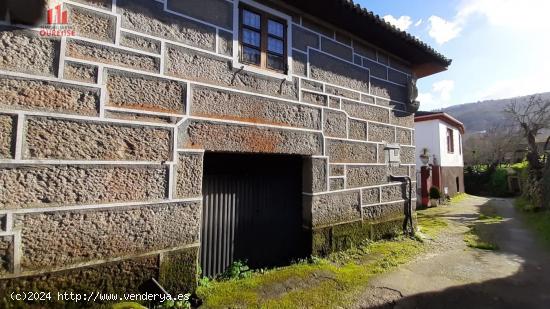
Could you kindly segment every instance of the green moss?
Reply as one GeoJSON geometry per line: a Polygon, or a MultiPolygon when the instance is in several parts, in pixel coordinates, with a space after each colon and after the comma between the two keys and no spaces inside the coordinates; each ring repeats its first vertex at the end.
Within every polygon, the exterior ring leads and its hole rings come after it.
{"type": "Polygon", "coordinates": [[[423,250],[423,243],[407,238],[401,238],[397,240],[368,243],[346,251],[335,253],[323,259],[315,258],[312,263],[303,262],[267,271],[261,274],[257,273],[246,279],[215,282],[206,287],[198,287],[197,295],[203,299],[205,308],[231,307],[274,308],[331,308],[348,305],[367,283],[372,276],[392,269],[408,261],[423,250]]]}
{"type": "Polygon", "coordinates": [[[147,309],[147,307],[145,307],[138,303],[132,302],[126,302],[122,303],[113,304],[112,309],[147,309]]]}
{"type": "Polygon", "coordinates": [[[464,193],[459,193],[457,194],[451,198],[451,203],[457,203],[462,201],[468,198],[469,196],[468,194],[464,193]]]}
{"type": "Polygon", "coordinates": [[[474,227],[466,234],[465,233],[464,240],[469,247],[474,248],[485,250],[498,250],[498,245],[482,239],[483,238],[479,235],[479,231],[478,228],[474,227]]]}
{"type": "Polygon", "coordinates": [[[159,283],[169,292],[173,294],[193,292],[197,286],[197,278],[196,273],[198,262],[198,247],[195,247],[164,253],[160,264],[159,283]]]}
{"type": "Polygon", "coordinates": [[[429,210],[417,211],[418,225],[418,231],[423,234],[425,234],[431,237],[435,237],[444,229],[448,226],[447,221],[437,216],[432,209],[427,209],[429,210]]]}

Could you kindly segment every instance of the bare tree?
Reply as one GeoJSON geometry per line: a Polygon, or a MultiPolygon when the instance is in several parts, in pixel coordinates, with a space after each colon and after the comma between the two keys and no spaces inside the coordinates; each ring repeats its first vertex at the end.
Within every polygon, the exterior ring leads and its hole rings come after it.
{"type": "Polygon", "coordinates": [[[521,137],[518,133],[515,126],[501,124],[497,124],[490,128],[484,132],[470,135],[464,141],[464,160],[467,165],[485,164],[492,167],[495,167],[502,163],[509,163],[509,160],[513,159],[513,155],[518,149],[517,145],[519,144],[521,137]]]}
{"type": "Polygon", "coordinates": [[[539,154],[536,142],[536,137],[542,129],[546,129],[550,128],[550,100],[543,100],[540,96],[534,95],[529,97],[527,104],[522,104],[515,100],[510,103],[504,110],[508,117],[519,126],[523,136],[527,139],[528,149],[527,159],[529,162],[531,168],[535,170],[540,170],[545,166],[541,159],[541,154],[539,154]]]}

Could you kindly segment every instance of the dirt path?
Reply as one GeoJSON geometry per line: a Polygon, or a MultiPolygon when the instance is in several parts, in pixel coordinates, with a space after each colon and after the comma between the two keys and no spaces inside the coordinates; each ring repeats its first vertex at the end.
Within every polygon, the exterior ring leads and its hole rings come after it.
{"type": "Polygon", "coordinates": [[[523,225],[510,200],[470,197],[463,201],[449,206],[443,206],[433,211],[450,221],[449,227],[435,239],[428,240],[430,249],[423,256],[393,272],[382,275],[373,280],[370,288],[365,291],[357,302],[356,308],[523,308],[550,308],[550,252],[539,245],[534,239],[534,235],[523,225]],[[469,248],[464,241],[464,233],[469,230],[468,226],[477,222],[480,207],[489,207],[496,210],[497,214],[503,217],[502,221],[486,226],[492,242],[499,246],[499,250],[491,251],[469,248]]]}

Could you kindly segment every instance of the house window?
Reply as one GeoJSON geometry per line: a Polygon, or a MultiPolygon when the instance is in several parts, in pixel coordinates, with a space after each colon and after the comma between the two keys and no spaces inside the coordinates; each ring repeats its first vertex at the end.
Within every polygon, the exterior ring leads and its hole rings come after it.
{"type": "Polygon", "coordinates": [[[459,135],[459,154],[463,155],[462,154],[462,137],[460,133],[459,135]]]}
{"type": "Polygon", "coordinates": [[[447,128],[447,145],[448,153],[454,153],[454,141],[453,130],[449,128],[447,128]]]}
{"type": "Polygon", "coordinates": [[[240,15],[239,26],[239,56],[240,62],[261,68],[287,74],[287,28],[286,21],[280,18],[245,5],[241,5],[239,11],[240,15]]]}

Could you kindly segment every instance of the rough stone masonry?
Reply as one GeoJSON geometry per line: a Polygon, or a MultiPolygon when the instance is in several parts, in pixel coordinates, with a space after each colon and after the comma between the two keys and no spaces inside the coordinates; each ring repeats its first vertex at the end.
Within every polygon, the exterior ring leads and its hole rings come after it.
{"type": "Polygon", "coordinates": [[[174,0],[76,0],[62,2],[77,36],[67,37],[42,37],[37,28],[0,25],[0,225],[0,300],[13,290],[135,292],[144,281],[155,278],[170,292],[187,292],[195,288],[201,218],[203,155],[205,151],[302,155],[304,161],[303,224],[312,231],[312,254],[324,254],[349,247],[367,238],[379,238],[399,229],[403,214],[403,187],[388,181],[388,173],[415,176],[413,116],[405,112],[406,83],[411,73],[407,63],[356,37],[285,6],[271,7],[291,16],[292,46],[291,77],[282,80],[271,75],[233,69],[233,10],[238,0],[190,0],[188,6],[174,0]],[[400,143],[402,164],[390,168],[385,160],[384,149],[386,143],[400,143]]]}

